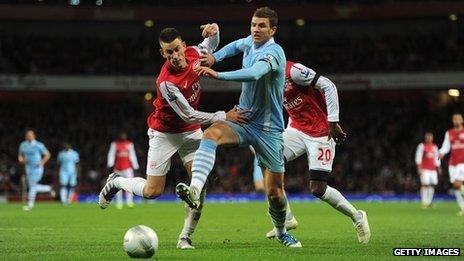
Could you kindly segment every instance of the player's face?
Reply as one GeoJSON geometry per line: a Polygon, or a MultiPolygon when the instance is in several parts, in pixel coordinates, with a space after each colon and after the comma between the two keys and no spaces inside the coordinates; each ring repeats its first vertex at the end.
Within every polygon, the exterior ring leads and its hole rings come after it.
{"type": "Polygon", "coordinates": [[[431,133],[426,133],[425,136],[425,142],[428,143],[432,143],[433,141],[433,134],[431,133]]]}
{"type": "Polygon", "coordinates": [[[160,41],[160,45],[161,47],[160,52],[163,57],[168,60],[173,67],[177,69],[182,69],[186,67],[187,65],[184,52],[185,52],[186,44],[180,38],[176,38],[175,40],[169,43],[161,42],[160,41]]]}
{"type": "Polygon", "coordinates": [[[268,18],[262,18],[253,16],[250,28],[253,41],[257,44],[261,44],[266,42],[270,39],[272,38],[276,31],[276,26],[270,27],[270,23],[268,18]]]}
{"type": "Polygon", "coordinates": [[[32,141],[35,140],[35,133],[32,131],[27,131],[25,135],[25,139],[28,141],[32,141]]]}
{"type": "Polygon", "coordinates": [[[463,125],[463,118],[461,114],[454,114],[452,118],[453,125],[456,127],[458,127],[462,125],[463,125]]]}

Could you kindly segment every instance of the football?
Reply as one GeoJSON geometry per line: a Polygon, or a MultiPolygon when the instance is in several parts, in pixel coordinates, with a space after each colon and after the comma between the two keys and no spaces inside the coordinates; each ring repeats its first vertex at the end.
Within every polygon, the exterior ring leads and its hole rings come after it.
{"type": "Polygon", "coordinates": [[[138,225],[131,228],[125,233],[123,245],[124,249],[129,256],[135,258],[145,258],[152,257],[158,248],[158,239],[157,235],[155,231],[149,227],[142,225],[138,225]]]}

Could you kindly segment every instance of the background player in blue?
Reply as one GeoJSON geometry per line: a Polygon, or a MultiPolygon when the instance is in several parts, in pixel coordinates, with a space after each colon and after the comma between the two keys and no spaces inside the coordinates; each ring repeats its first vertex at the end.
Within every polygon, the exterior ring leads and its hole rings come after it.
{"type": "Polygon", "coordinates": [[[59,179],[61,188],[60,189],[60,198],[63,205],[71,203],[71,197],[74,193],[77,182],[77,165],[79,161],[79,155],[76,151],[71,148],[70,144],[64,142],[64,150],[60,151],[58,155],[57,160],[60,166],[59,173],[59,179]]]}
{"type": "Polygon", "coordinates": [[[52,186],[39,184],[39,182],[42,178],[44,169],[44,166],[51,156],[49,152],[42,142],[37,141],[33,130],[27,130],[25,134],[25,141],[22,142],[19,147],[18,160],[20,163],[25,165],[25,169],[27,182],[29,191],[28,192],[28,200],[27,205],[22,208],[26,211],[32,210],[35,202],[36,194],[42,192],[50,192],[54,197],[54,192],[51,187],[52,186]]]}
{"type": "Polygon", "coordinates": [[[263,170],[265,183],[265,189],[269,203],[269,213],[276,230],[278,240],[286,246],[291,247],[301,247],[301,243],[288,233],[284,225],[287,201],[283,188],[283,178],[284,166],[282,133],[284,128],[283,111],[283,96],[286,58],[283,49],[274,41],[273,37],[276,32],[278,19],[276,12],[267,7],[255,9],[251,22],[251,33],[249,37],[237,40],[227,45],[213,55],[216,62],[228,57],[243,53],[243,69],[229,72],[217,72],[209,68],[200,66],[196,70],[198,74],[229,81],[243,81],[239,104],[235,109],[246,111],[249,122],[243,124],[226,121],[215,123],[204,132],[200,146],[196,152],[192,167],[192,179],[189,187],[181,182],[176,188],[177,195],[193,208],[197,208],[199,204],[199,195],[214,165],[216,148],[222,145],[251,145],[256,151],[259,163],[263,170]]]}

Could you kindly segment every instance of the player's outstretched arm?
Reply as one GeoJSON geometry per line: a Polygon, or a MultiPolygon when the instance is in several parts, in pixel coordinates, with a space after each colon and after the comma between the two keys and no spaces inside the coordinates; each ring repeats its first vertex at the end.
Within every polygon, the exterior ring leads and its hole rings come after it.
{"type": "Polygon", "coordinates": [[[219,44],[220,40],[220,36],[219,27],[216,23],[213,23],[209,24],[205,24],[200,26],[200,29],[202,29],[202,35],[205,39],[198,46],[201,52],[204,53],[210,53],[214,52],[217,48],[219,44]]]}
{"type": "Polygon", "coordinates": [[[445,134],[445,135],[441,148],[439,150],[439,159],[443,159],[445,155],[449,153],[451,148],[451,146],[449,137],[449,133],[448,130],[445,134]]]}
{"type": "Polygon", "coordinates": [[[204,76],[211,77],[217,79],[229,81],[238,81],[242,82],[255,81],[259,79],[266,74],[271,71],[272,68],[268,62],[264,61],[258,61],[251,67],[238,70],[234,71],[224,72],[217,72],[210,68],[202,66],[194,69],[200,76],[204,76]]]}
{"type": "Polygon", "coordinates": [[[251,42],[251,37],[246,37],[248,38],[243,38],[232,42],[228,44],[213,54],[208,53],[204,53],[200,59],[201,62],[203,66],[211,67],[213,64],[221,61],[226,58],[234,56],[242,52],[251,45],[252,41],[251,42]]]}
{"type": "Polygon", "coordinates": [[[240,122],[246,112],[239,111],[231,113],[230,110],[227,114],[223,111],[218,111],[214,113],[204,112],[196,110],[191,106],[187,100],[182,94],[177,86],[172,83],[166,81],[161,83],[159,87],[163,97],[168,102],[171,107],[185,122],[190,123],[210,124],[222,120],[227,120],[240,122]]]}

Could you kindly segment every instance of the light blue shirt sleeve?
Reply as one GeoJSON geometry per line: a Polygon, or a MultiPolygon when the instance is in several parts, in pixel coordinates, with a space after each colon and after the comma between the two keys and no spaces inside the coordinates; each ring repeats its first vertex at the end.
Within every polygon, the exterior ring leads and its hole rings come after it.
{"type": "Polygon", "coordinates": [[[61,164],[61,163],[63,159],[62,160],[63,154],[62,152],[59,152],[57,159],[58,163],[61,164]]]}
{"type": "Polygon", "coordinates": [[[251,67],[229,72],[219,72],[218,75],[218,79],[222,80],[231,81],[238,81],[243,82],[252,81],[256,81],[266,74],[270,71],[272,70],[272,68],[268,62],[264,61],[258,61],[251,67]]]}
{"type": "Polygon", "coordinates": [[[24,154],[24,143],[22,142],[19,147],[18,153],[21,155],[24,154]]]}
{"type": "Polygon", "coordinates": [[[44,155],[42,154],[48,153],[48,151],[44,144],[43,143],[39,143],[38,146],[41,154],[44,155]]]}
{"type": "Polygon", "coordinates": [[[80,161],[79,154],[78,152],[74,151],[75,155],[74,153],[75,157],[75,163],[78,163],[80,161]]]}
{"type": "Polygon", "coordinates": [[[246,49],[251,43],[251,36],[250,36],[246,38],[239,39],[228,44],[213,54],[213,58],[214,57],[216,62],[219,62],[226,58],[237,55],[238,54],[246,49]]]}

